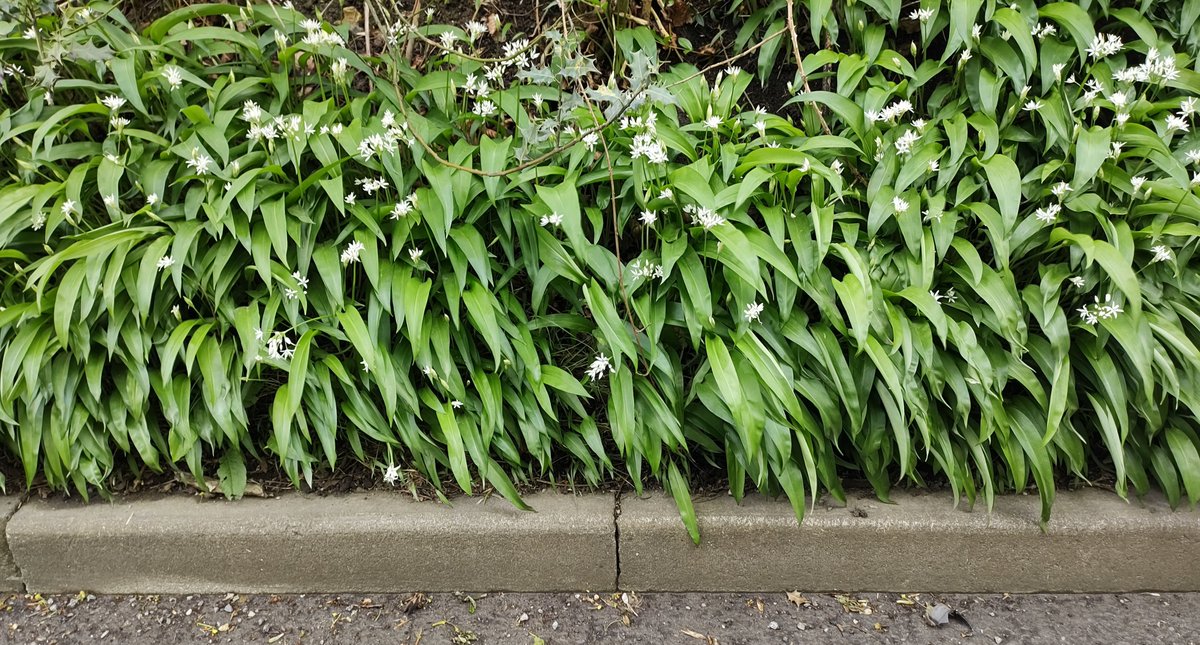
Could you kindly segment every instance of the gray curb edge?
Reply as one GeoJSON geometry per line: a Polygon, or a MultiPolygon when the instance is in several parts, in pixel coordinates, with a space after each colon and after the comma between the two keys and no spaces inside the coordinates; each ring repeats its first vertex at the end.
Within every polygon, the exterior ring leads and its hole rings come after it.
{"type": "Polygon", "coordinates": [[[526,498],[536,513],[518,511],[501,498],[462,498],[449,505],[412,501],[399,494],[371,493],[326,498],[296,494],[231,502],[182,497],[88,505],[34,499],[18,507],[17,497],[0,498],[0,589],[44,592],[151,593],[259,592],[274,593],[445,591],[728,591],[1063,592],[1200,591],[1200,528],[1200,513],[1172,510],[1158,496],[1127,502],[1101,490],[1059,492],[1048,530],[1040,530],[1037,496],[1015,495],[998,498],[992,513],[956,509],[948,493],[897,493],[888,505],[870,497],[852,497],[846,506],[816,502],[799,525],[788,502],[750,495],[739,506],[729,497],[696,500],[703,542],[692,545],[671,499],[663,496],[537,493],[526,498]]]}

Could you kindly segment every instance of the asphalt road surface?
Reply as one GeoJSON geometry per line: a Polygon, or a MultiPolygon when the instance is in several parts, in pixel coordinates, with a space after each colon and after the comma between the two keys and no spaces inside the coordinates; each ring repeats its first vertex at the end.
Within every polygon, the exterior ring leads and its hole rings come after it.
{"type": "Polygon", "coordinates": [[[8,594],[0,607],[1,643],[112,643],[118,645],[156,645],[174,643],[332,644],[336,643],[416,645],[630,643],[698,645],[768,643],[1038,643],[1200,643],[1200,594],[1037,595],[877,594],[654,594],[568,593],[259,595],[95,596],[82,592],[74,595],[8,594]]]}

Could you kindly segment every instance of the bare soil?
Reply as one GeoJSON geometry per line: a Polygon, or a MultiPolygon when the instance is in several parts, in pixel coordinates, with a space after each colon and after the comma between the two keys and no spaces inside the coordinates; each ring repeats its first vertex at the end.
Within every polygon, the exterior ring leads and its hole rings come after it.
{"type": "Polygon", "coordinates": [[[1200,594],[1041,595],[831,594],[516,594],[299,595],[90,596],[83,592],[78,595],[9,595],[0,602],[0,643],[163,645],[174,643],[330,644],[335,643],[470,644],[644,643],[648,644],[857,643],[1194,643],[1200,631],[1200,594]],[[926,606],[943,603],[962,617],[933,628],[926,620],[926,606]]]}

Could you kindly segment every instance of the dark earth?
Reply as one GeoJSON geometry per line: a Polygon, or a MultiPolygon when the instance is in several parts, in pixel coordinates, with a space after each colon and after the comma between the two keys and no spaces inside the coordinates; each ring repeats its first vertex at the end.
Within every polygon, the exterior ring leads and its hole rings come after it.
{"type": "Polygon", "coordinates": [[[565,643],[632,643],[692,645],[770,643],[1072,643],[1195,643],[1200,637],[1200,594],[1035,595],[869,594],[768,593],[764,594],[617,594],[569,593],[260,595],[126,596],[95,596],[82,592],[76,595],[6,595],[0,608],[0,643],[107,643],[134,645],[181,643],[256,643],[275,644],[392,643],[406,645],[513,643],[531,645],[565,643]],[[948,623],[936,628],[927,622],[928,608],[942,603],[953,612],[948,623]]]}

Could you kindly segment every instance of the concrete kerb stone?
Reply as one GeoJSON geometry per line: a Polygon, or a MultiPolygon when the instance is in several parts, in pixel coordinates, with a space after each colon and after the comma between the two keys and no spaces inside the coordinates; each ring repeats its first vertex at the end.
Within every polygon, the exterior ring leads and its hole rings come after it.
{"type": "Polygon", "coordinates": [[[525,497],[536,512],[519,511],[501,498],[455,500],[452,506],[412,501],[394,493],[322,498],[293,494],[274,499],[246,499],[235,502],[178,497],[113,504],[30,501],[7,523],[8,544],[30,592],[70,592],[82,589],[100,593],[330,592],[449,591],[568,591],[613,589],[616,578],[613,495],[577,496],[541,493],[525,497]]]}
{"type": "Polygon", "coordinates": [[[642,591],[810,591],[1067,592],[1200,591],[1200,513],[1171,509],[1159,496],[1125,502],[1112,493],[1096,490],[1057,493],[1050,525],[1044,533],[1039,526],[1038,496],[999,496],[990,517],[983,507],[970,512],[953,508],[949,494],[896,494],[891,505],[872,499],[852,499],[847,508],[816,506],[799,526],[787,502],[749,495],[740,506],[728,497],[695,502],[703,542],[695,547],[681,526],[678,511],[670,498],[658,494],[640,499],[624,495],[620,502],[620,589],[642,591]]]}
{"type": "Polygon", "coordinates": [[[20,505],[20,498],[16,496],[2,496],[0,500],[0,591],[22,591],[21,575],[14,561],[4,534],[6,525],[20,505]]]}

